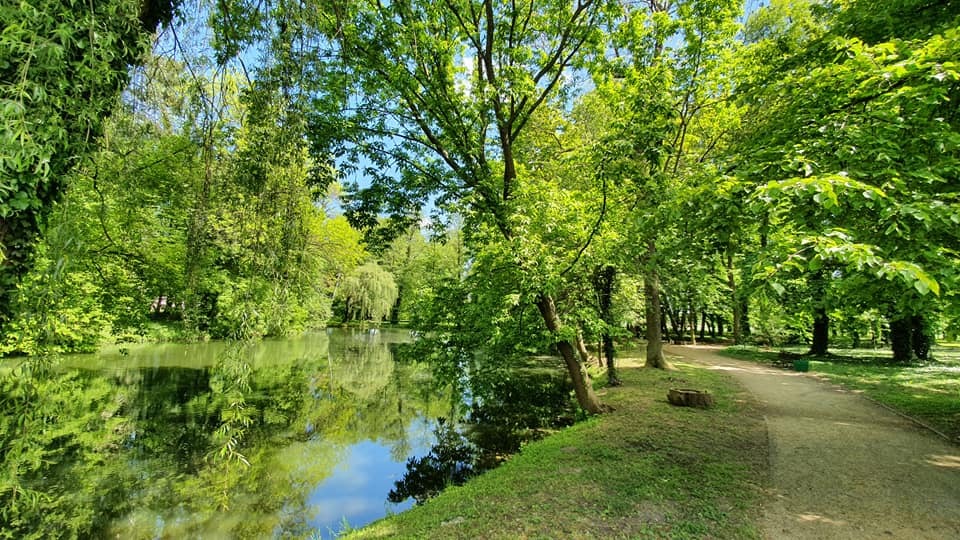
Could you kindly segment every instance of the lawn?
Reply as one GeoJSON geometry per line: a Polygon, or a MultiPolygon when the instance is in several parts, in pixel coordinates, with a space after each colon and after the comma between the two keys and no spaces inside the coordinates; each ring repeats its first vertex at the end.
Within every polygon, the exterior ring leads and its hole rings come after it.
{"type": "Polygon", "coordinates": [[[765,481],[767,453],[765,426],[751,397],[722,374],[679,362],[674,372],[640,369],[638,360],[627,359],[621,372],[624,387],[601,390],[603,402],[616,408],[613,412],[585,421],[526,446],[502,466],[458,487],[453,487],[427,503],[345,535],[349,538],[758,538],[755,525],[761,486],[765,481]],[[708,410],[672,407],[665,401],[670,387],[691,387],[713,391],[717,406],[708,410]]]}
{"type": "MultiPolygon", "coordinates": [[[[810,358],[810,371],[836,383],[863,393],[868,397],[911,417],[928,426],[956,443],[960,443],[960,347],[955,344],[947,344],[934,347],[932,361],[910,365],[891,364],[889,351],[869,349],[832,349],[830,356],[823,358],[810,358]]],[[[752,347],[730,347],[722,353],[732,357],[765,362],[775,359],[780,352],[752,347]]],[[[802,353],[805,349],[786,349],[795,353],[802,353]]]]}

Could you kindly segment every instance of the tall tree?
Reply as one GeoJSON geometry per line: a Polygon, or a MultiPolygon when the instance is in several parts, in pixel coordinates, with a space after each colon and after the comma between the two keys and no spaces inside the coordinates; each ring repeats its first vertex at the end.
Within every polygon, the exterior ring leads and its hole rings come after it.
{"type": "MultiPolygon", "coordinates": [[[[360,1],[336,4],[303,24],[321,31],[328,55],[315,60],[319,109],[311,119],[314,147],[354,157],[353,164],[363,163],[371,186],[358,194],[353,209],[358,222],[369,224],[381,209],[404,217],[432,196],[439,196],[441,203],[458,201],[468,210],[473,226],[487,230],[486,237],[507,244],[523,243],[516,233],[516,196],[526,180],[513,152],[537,110],[574,89],[572,69],[602,36],[598,23],[602,12],[614,3],[594,0],[501,3],[491,0],[429,2],[404,0],[386,3],[360,1]]],[[[573,381],[579,404],[592,414],[603,410],[564,329],[551,286],[546,283],[532,296],[573,381]]],[[[520,269],[526,261],[514,261],[520,269]]]]}
{"type": "Polygon", "coordinates": [[[0,209],[0,333],[9,319],[11,296],[18,280],[29,268],[29,261],[38,235],[54,202],[60,198],[70,171],[92,150],[103,126],[103,120],[113,109],[129,78],[129,68],[139,63],[149,46],[149,38],[160,23],[170,21],[178,0],[114,0],[86,3],[58,0],[45,0],[40,2],[5,2],[0,7],[0,118],[2,124],[0,131],[0,209]]]}
{"type": "MultiPolygon", "coordinates": [[[[757,113],[740,149],[740,174],[756,183],[752,198],[758,208],[795,230],[790,246],[776,249],[787,256],[769,265],[768,278],[779,268],[802,268],[814,275],[829,265],[848,276],[859,273],[871,277],[860,290],[891,313],[894,342],[910,337],[911,318],[938,303],[930,298],[955,282],[957,193],[950,181],[958,171],[956,82],[960,77],[951,59],[957,55],[958,37],[955,8],[932,35],[911,25],[890,26],[888,16],[902,12],[908,1],[881,6],[873,2],[850,2],[837,16],[833,28],[771,72],[770,84],[752,94],[757,113]],[[875,41],[869,44],[855,35],[875,41]]],[[[909,342],[893,346],[896,358],[910,359],[912,347],[909,342]]],[[[823,297],[812,303],[823,326],[823,297]]],[[[923,25],[933,19],[920,17],[923,25]]]]}
{"type": "Polygon", "coordinates": [[[618,177],[632,188],[630,236],[644,280],[647,321],[647,367],[669,368],[662,351],[661,318],[661,269],[665,255],[660,234],[675,227],[683,218],[680,203],[684,184],[691,181],[695,172],[714,183],[719,175],[702,174],[700,170],[711,170],[711,160],[728,131],[709,118],[728,116],[731,109],[724,103],[731,84],[724,81],[722,69],[727,49],[733,45],[738,7],[735,2],[681,1],[651,1],[624,10],[623,17],[613,32],[611,55],[594,65],[598,89],[616,112],[604,152],[607,173],[618,177]]]}

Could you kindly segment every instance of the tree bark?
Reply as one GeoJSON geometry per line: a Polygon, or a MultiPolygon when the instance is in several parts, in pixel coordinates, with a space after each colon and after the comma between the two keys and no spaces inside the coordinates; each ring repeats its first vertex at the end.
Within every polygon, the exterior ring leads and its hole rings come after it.
{"type": "Polygon", "coordinates": [[[613,338],[608,332],[603,335],[603,346],[606,363],[608,379],[608,386],[618,386],[622,385],[622,382],[617,375],[615,364],[615,350],[613,338]]]}
{"type": "Polygon", "coordinates": [[[823,356],[828,353],[830,330],[826,296],[827,290],[826,274],[822,268],[809,275],[809,284],[813,310],[813,323],[811,347],[807,354],[817,356],[823,356]]]}
{"type": "Polygon", "coordinates": [[[697,344],[697,338],[696,334],[697,328],[697,320],[696,313],[691,305],[689,312],[689,323],[691,342],[692,346],[697,344]]]}
{"type": "Polygon", "coordinates": [[[742,344],[743,340],[742,324],[742,318],[741,305],[738,298],[738,292],[733,267],[732,254],[728,252],[727,257],[727,279],[730,290],[733,315],[733,321],[732,328],[734,344],[742,344]]]}
{"type": "Polygon", "coordinates": [[[676,312],[676,318],[671,318],[673,328],[675,337],[675,343],[679,345],[683,343],[683,336],[685,332],[686,324],[686,314],[678,309],[676,312]]]}
{"type": "Polygon", "coordinates": [[[552,296],[542,293],[538,298],[536,304],[549,331],[557,337],[556,346],[562,357],[570,374],[578,404],[587,412],[593,414],[605,412],[592,388],[589,376],[577,356],[573,346],[566,340],[558,337],[562,326],[552,296]]]}
{"type": "Polygon", "coordinates": [[[672,405],[690,407],[709,408],[714,406],[715,402],[712,396],[709,392],[689,389],[670,389],[668,392],[668,400],[672,405]]]}
{"type": "MultiPolygon", "coordinates": [[[[575,344],[582,363],[585,365],[591,364],[595,359],[590,355],[588,350],[587,350],[582,331],[578,328],[577,330],[575,344]]],[[[602,365],[602,362],[599,363],[602,365]]]]}
{"type": "Polygon", "coordinates": [[[604,265],[596,269],[594,273],[594,287],[598,297],[599,311],[600,316],[604,323],[604,327],[601,337],[603,355],[606,361],[608,380],[608,386],[618,386],[622,384],[616,373],[615,362],[615,350],[613,338],[610,329],[614,323],[611,311],[613,288],[616,276],[616,267],[609,265],[604,265]]]}
{"type": "Polygon", "coordinates": [[[742,290],[739,295],[739,300],[740,306],[739,310],[741,319],[740,323],[741,333],[741,338],[745,341],[747,337],[751,335],[752,331],[751,330],[749,316],[749,298],[744,295],[742,290]]]}
{"type": "Polygon", "coordinates": [[[911,338],[912,328],[910,317],[901,315],[896,318],[891,318],[889,322],[890,328],[890,338],[893,355],[893,361],[899,363],[908,364],[915,360],[911,338]]]}
{"type": "Polygon", "coordinates": [[[649,241],[647,248],[647,269],[644,281],[644,288],[647,331],[647,350],[645,367],[663,369],[673,369],[666,360],[662,351],[661,316],[661,310],[659,292],[659,278],[656,269],[653,265],[653,256],[655,252],[655,246],[653,241],[649,241]]]}
{"type": "Polygon", "coordinates": [[[672,339],[675,343],[680,344],[685,326],[684,318],[679,309],[675,309],[669,295],[661,294],[659,296],[661,304],[661,312],[665,322],[662,326],[663,332],[669,342],[672,339]],[[669,329],[667,324],[669,322],[669,329]]]}
{"type": "Polygon", "coordinates": [[[829,318],[825,308],[822,304],[814,308],[814,318],[812,336],[812,343],[808,354],[815,356],[824,356],[828,353],[829,339],[829,318]]]}
{"type": "Polygon", "coordinates": [[[933,339],[928,329],[924,315],[915,315],[910,318],[911,328],[911,343],[913,352],[918,359],[925,361],[931,359],[929,354],[933,339]]]}

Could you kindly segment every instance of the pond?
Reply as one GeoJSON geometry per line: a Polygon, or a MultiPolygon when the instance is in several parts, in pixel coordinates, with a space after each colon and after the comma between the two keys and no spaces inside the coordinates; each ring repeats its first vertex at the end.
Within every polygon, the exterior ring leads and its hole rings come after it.
{"type": "Polygon", "coordinates": [[[97,355],[70,356],[54,364],[6,362],[0,369],[1,448],[5,455],[0,495],[5,499],[0,522],[0,537],[233,538],[332,537],[345,526],[358,527],[415,503],[390,503],[386,495],[404,475],[409,458],[427,453],[436,442],[437,420],[457,415],[461,401],[433,385],[428,365],[394,361],[394,345],[409,340],[408,330],[361,331],[337,329],[296,338],[248,344],[135,345],[107,350],[97,355]]]}

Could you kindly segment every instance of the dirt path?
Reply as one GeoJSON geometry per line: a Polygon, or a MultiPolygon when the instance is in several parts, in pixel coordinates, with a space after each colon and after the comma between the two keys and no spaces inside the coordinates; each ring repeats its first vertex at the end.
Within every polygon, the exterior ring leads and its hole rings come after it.
{"type": "Polygon", "coordinates": [[[770,492],[761,526],[767,539],[883,538],[928,539],[960,538],[960,449],[905,419],[852,392],[846,391],[812,376],[717,356],[715,347],[668,347],[666,352],[729,372],[760,400],[767,423],[770,448],[770,492]]]}

